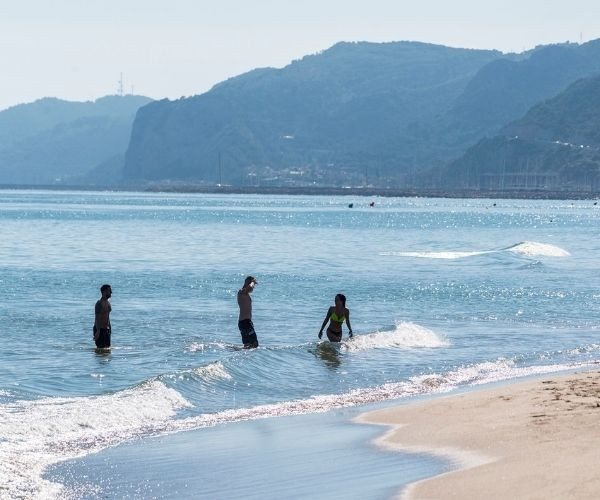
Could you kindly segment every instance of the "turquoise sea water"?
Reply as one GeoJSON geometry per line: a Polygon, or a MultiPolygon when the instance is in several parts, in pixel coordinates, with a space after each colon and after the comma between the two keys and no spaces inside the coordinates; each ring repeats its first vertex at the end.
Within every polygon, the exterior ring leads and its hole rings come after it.
{"type": "Polygon", "coordinates": [[[591,201],[464,200],[294,196],[238,196],[84,192],[0,191],[0,312],[3,347],[0,353],[0,481],[7,496],[61,495],[61,486],[42,477],[50,465],[144,437],[264,417],[303,414],[451,390],[464,386],[593,364],[600,360],[600,240],[600,208],[591,201]],[[236,293],[247,273],[260,280],[254,295],[254,321],[261,347],[251,351],[239,350],[236,293]],[[316,338],[325,313],[337,292],[346,293],[356,338],[335,346],[316,338]],[[93,306],[105,281],[113,287],[113,351],[107,355],[96,355],[91,337],[93,306]]]}

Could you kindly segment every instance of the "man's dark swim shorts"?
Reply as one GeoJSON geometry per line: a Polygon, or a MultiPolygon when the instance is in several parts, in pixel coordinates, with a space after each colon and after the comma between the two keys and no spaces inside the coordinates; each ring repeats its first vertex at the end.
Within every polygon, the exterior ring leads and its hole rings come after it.
{"type": "MultiPolygon", "coordinates": [[[[109,348],[111,345],[111,330],[107,329],[101,328],[98,338],[95,341],[97,348],[109,348]]],[[[94,324],[94,334],[96,331],[96,327],[94,324]]]]}
{"type": "Polygon", "coordinates": [[[238,322],[238,327],[240,331],[243,343],[245,348],[254,348],[258,347],[258,342],[257,338],[252,321],[249,319],[245,319],[238,322]]]}

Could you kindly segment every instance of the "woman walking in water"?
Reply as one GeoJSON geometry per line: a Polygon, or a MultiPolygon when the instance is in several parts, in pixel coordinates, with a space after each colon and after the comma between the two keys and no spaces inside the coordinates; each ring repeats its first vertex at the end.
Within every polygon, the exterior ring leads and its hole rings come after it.
{"type": "Polygon", "coordinates": [[[321,339],[323,334],[323,330],[329,320],[329,325],[326,331],[328,339],[332,342],[340,342],[342,339],[342,325],[345,320],[349,331],[349,337],[353,337],[352,329],[349,316],[350,314],[349,310],[345,307],[346,301],[345,295],[341,294],[337,294],[335,297],[335,306],[331,306],[328,310],[318,335],[319,339],[321,339]]]}

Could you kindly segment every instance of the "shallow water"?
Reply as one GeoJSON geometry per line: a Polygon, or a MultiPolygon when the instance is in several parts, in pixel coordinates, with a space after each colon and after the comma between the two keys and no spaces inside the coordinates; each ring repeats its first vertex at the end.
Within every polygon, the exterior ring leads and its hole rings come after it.
{"type": "Polygon", "coordinates": [[[405,454],[378,449],[373,441],[382,431],[381,427],[347,422],[356,411],[345,409],[316,415],[308,415],[233,423],[130,443],[53,467],[48,477],[65,484],[78,498],[123,498],[282,499],[328,498],[333,499],[388,499],[397,494],[401,486],[450,469],[449,464],[425,454],[405,454]]]}
{"type": "Polygon", "coordinates": [[[599,251],[600,208],[589,201],[396,199],[299,196],[239,196],[80,192],[4,191],[0,193],[0,281],[4,295],[0,308],[3,349],[0,353],[0,481],[10,495],[59,494],[60,486],[41,479],[46,466],[141,437],[250,419],[307,413],[453,389],[457,387],[592,364],[600,360],[599,251]],[[356,337],[337,346],[319,342],[316,335],[328,306],[339,291],[346,294],[356,337]],[[248,273],[260,280],[254,295],[254,320],[261,348],[251,351],[240,350],[235,293],[248,273]],[[113,285],[113,351],[107,355],[95,354],[91,337],[94,304],[104,281],[113,285]]]}

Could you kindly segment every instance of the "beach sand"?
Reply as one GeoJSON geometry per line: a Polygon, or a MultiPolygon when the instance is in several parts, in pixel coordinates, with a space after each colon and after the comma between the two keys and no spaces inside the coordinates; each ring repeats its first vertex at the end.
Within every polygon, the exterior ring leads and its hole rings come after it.
{"type": "Polygon", "coordinates": [[[530,498],[600,498],[600,372],[593,371],[565,375],[547,376],[541,379],[516,383],[367,413],[359,418],[365,422],[392,425],[393,429],[379,440],[380,444],[406,451],[425,451],[452,459],[458,469],[413,483],[400,493],[404,497],[433,499],[444,498],[530,498]]]}

